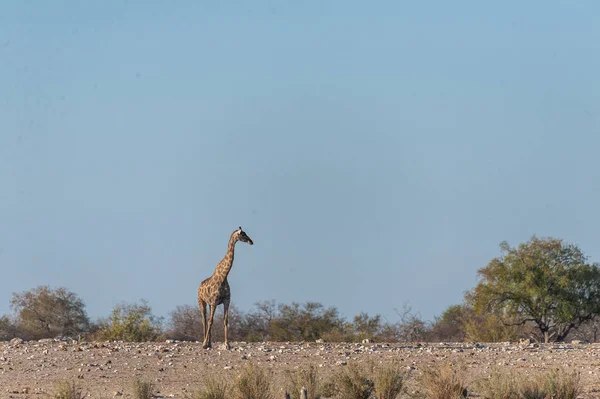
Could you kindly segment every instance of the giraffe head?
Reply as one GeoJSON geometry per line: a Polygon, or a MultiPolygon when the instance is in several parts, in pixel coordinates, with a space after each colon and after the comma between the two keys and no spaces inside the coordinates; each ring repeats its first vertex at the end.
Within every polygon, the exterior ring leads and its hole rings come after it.
{"type": "Polygon", "coordinates": [[[249,245],[253,245],[253,242],[251,238],[243,231],[241,225],[238,230],[237,229],[235,233],[237,238],[237,241],[240,241],[248,243],[249,245]]]}

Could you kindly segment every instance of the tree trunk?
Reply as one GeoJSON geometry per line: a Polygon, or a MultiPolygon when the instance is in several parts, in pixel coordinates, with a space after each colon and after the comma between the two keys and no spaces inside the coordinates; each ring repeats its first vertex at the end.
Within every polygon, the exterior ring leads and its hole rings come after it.
{"type": "Polygon", "coordinates": [[[544,342],[545,344],[549,343],[549,334],[547,330],[545,331],[544,332],[544,342]]]}

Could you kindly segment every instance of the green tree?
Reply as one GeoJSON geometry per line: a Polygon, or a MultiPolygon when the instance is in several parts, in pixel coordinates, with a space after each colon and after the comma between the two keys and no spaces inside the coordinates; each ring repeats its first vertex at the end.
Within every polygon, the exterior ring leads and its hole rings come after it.
{"type": "Polygon", "coordinates": [[[353,317],[352,328],[354,332],[355,338],[360,341],[366,338],[374,338],[378,337],[382,329],[381,318],[379,314],[372,317],[368,315],[365,311],[353,317]]]}
{"type": "Polygon", "coordinates": [[[326,334],[343,328],[343,319],[339,316],[338,311],[335,307],[325,308],[322,304],[315,302],[308,302],[303,305],[294,302],[290,305],[280,305],[278,315],[275,319],[271,321],[269,330],[271,338],[276,341],[291,341],[306,340],[311,341],[322,337],[326,334]]]}
{"type": "Polygon", "coordinates": [[[279,316],[275,300],[270,300],[268,301],[262,301],[255,303],[255,310],[247,314],[240,317],[240,328],[239,326],[242,340],[254,342],[271,340],[270,339],[271,326],[275,319],[279,316]]]}
{"type": "Polygon", "coordinates": [[[464,341],[466,337],[465,326],[465,316],[468,311],[464,305],[451,305],[444,311],[440,317],[436,317],[431,327],[431,331],[429,333],[429,340],[461,342],[464,341]]]}
{"type": "Polygon", "coordinates": [[[152,341],[157,339],[162,332],[161,324],[162,320],[153,315],[152,310],[147,301],[142,300],[141,304],[133,303],[121,303],[113,308],[111,316],[107,319],[99,321],[100,329],[97,334],[99,339],[116,340],[135,342],[152,341]]]}
{"type": "Polygon", "coordinates": [[[51,289],[47,286],[40,286],[34,289],[20,293],[14,293],[10,303],[15,313],[16,322],[19,332],[27,339],[53,338],[59,336],[72,336],[86,331],[89,325],[89,321],[83,301],[74,293],[64,288],[51,289]]]}
{"type": "Polygon", "coordinates": [[[551,340],[562,341],[571,330],[592,319],[600,312],[600,270],[597,264],[588,264],[585,256],[578,247],[553,238],[538,239],[534,236],[530,240],[512,249],[505,241],[501,245],[502,256],[494,259],[485,267],[478,271],[480,280],[470,295],[476,312],[480,314],[491,313],[502,319],[505,324],[524,325],[530,323],[534,325],[545,343],[551,340]]]}

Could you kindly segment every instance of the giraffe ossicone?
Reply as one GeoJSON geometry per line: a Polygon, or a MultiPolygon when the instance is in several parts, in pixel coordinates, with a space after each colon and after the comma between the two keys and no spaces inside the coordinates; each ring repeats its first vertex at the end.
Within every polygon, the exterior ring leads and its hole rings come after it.
{"type": "Polygon", "coordinates": [[[233,232],[230,237],[227,251],[225,257],[218,263],[212,276],[202,281],[198,289],[198,301],[202,318],[203,331],[204,335],[202,348],[211,348],[211,333],[215,310],[218,305],[223,304],[224,308],[224,344],[227,349],[230,349],[227,332],[229,309],[231,297],[229,285],[227,281],[227,277],[233,265],[235,246],[238,241],[246,242],[250,245],[254,245],[252,239],[244,232],[241,226],[233,232]],[[209,309],[209,314],[207,319],[207,305],[209,309]]]}

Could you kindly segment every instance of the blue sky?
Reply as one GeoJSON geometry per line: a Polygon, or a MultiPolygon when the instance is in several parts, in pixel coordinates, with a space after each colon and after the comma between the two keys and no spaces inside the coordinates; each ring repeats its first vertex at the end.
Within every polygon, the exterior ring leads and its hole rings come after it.
{"type": "Polygon", "coordinates": [[[338,308],[347,319],[362,311],[396,320],[394,309],[408,303],[427,320],[440,313],[476,284],[476,270],[500,254],[498,244],[505,239],[514,246],[535,235],[559,237],[578,245],[594,261],[600,261],[600,237],[598,149],[600,145],[600,3],[592,1],[423,2],[291,1],[176,2],[131,0],[90,3],[11,1],[0,12],[0,314],[8,313],[11,294],[44,284],[67,287],[82,297],[92,318],[108,315],[115,303],[147,299],[157,315],[165,316],[178,305],[196,303],[196,289],[225,253],[229,234],[240,224],[254,240],[255,246],[239,245],[230,278],[234,305],[246,312],[258,301],[274,299],[281,303],[316,301],[338,308]]]}

